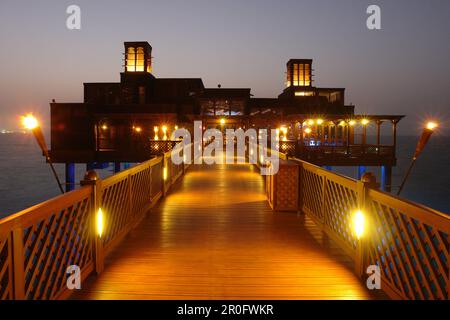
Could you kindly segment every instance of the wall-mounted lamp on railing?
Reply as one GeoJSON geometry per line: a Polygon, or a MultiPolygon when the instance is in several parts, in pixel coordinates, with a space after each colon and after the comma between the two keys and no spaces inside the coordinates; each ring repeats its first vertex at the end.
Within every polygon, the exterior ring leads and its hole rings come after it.
{"type": "Polygon", "coordinates": [[[24,127],[32,132],[39,146],[51,168],[53,174],[55,178],[61,193],[64,193],[60,180],[58,176],[51,160],[42,130],[37,119],[30,113],[22,117],[22,123],[24,127]]]}
{"type": "Polygon", "coordinates": [[[96,219],[96,229],[98,237],[101,238],[103,234],[104,228],[104,216],[103,212],[101,208],[99,208],[97,212],[96,219]]]}
{"type": "Polygon", "coordinates": [[[432,135],[438,127],[438,123],[431,121],[426,124],[424,128],[421,136],[418,142],[410,165],[407,171],[398,191],[397,195],[400,195],[412,170],[414,166],[417,159],[423,151],[425,147],[432,135]]]}
{"type": "Polygon", "coordinates": [[[168,170],[166,166],[163,168],[163,180],[166,181],[168,177],[168,170]]]}
{"type": "Polygon", "coordinates": [[[354,214],[352,219],[353,229],[354,232],[358,240],[363,236],[365,227],[365,217],[362,211],[361,210],[357,210],[354,214]]]}

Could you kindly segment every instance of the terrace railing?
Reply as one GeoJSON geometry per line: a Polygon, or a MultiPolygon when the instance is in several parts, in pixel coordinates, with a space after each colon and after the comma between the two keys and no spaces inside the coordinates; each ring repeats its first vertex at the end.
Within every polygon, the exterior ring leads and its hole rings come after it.
{"type": "Polygon", "coordinates": [[[380,158],[389,159],[395,159],[395,146],[362,144],[336,145],[300,146],[296,140],[279,141],[279,150],[289,156],[300,158],[307,161],[325,160],[330,161],[342,159],[357,158],[376,159],[380,158]]]}
{"type": "Polygon", "coordinates": [[[82,281],[94,272],[101,273],[104,259],[120,241],[145,215],[168,190],[184,172],[186,165],[174,165],[169,159],[171,153],[166,153],[161,156],[147,161],[139,165],[102,180],[92,172],[88,173],[80,189],[65,194],[0,220],[0,300],[17,299],[62,299],[68,297],[71,293],[66,284],[69,274],[65,272],[70,265],[80,267],[82,281]],[[101,207],[103,214],[104,227],[100,234],[98,227],[98,212],[101,207]]]}

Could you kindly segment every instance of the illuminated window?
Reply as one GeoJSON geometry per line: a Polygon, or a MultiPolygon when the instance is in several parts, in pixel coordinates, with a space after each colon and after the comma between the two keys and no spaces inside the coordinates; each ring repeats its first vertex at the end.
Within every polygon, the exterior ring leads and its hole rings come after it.
{"type": "Polygon", "coordinates": [[[293,73],[293,85],[295,86],[299,86],[299,66],[298,64],[294,64],[293,73]]]}
{"type": "Polygon", "coordinates": [[[313,96],[313,92],[309,92],[297,91],[296,93],[295,91],[295,96],[297,97],[312,96],[313,96]]]}
{"type": "MultiPolygon", "coordinates": [[[[310,64],[299,64],[295,63],[292,67],[292,74],[293,79],[292,84],[294,86],[310,86],[311,84],[311,69],[310,64]]],[[[290,85],[290,78],[288,78],[288,82],[290,85]]]]}
{"type": "MultiPolygon", "coordinates": [[[[126,70],[130,72],[141,72],[145,71],[145,59],[144,48],[139,46],[136,50],[134,47],[128,47],[126,56],[126,70]]],[[[146,70],[149,71],[149,65],[146,70]]]]}
{"type": "Polygon", "coordinates": [[[291,76],[291,72],[290,74],[289,69],[287,73],[286,86],[289,87],[290,87],[292,82],[291,76]]]}
{"type": "Polygon", "coordinates": [[[305,79],[304,70],[304,66],[305,66],[304,64],[300,64],[298,69],[299,71],[299,86],[304,86],[305,79]]]}
{"type": "Polygon", "coordinates": [[[311,84],[311,75],[310,64],[305,64],[304,67],[304,86],[310,86],[311,84]]]}
{"type": "Polygon", "coordinates": [[[127,71],[136,71],[135,48],[133,47],[129,47],[127,51],[127,56],[126,63],[127,71]]]}
{"type": "Polygon", "coordinates": [[[137,48],[136,59],[136,71],[144,71],[144,48],[140,47],[137,48]]]}

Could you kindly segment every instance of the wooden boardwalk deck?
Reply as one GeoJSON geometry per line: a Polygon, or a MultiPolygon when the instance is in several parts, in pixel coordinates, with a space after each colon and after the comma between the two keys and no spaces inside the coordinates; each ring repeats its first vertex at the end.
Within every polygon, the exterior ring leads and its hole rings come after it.
{"type": "Polygon", "coordinates": [[[212,166],[191,167],[185,177],[171,190],[170,194],[153,209],[136,229],[132,231],[107,259],[104,272],[99,276],[93,276],[82,284],[83,288],[72,297],[78,299],[369,299],[374,298],[352,272],[353,263],[336,247],[325,239],[312,221],[302,215],[272,212],[265,198],[263,180],[256,168],[249,165],[216,165],[212,166]]]}

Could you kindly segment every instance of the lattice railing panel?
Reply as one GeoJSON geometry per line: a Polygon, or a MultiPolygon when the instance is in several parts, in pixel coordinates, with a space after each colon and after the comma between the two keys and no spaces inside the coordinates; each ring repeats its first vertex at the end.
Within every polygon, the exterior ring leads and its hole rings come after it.
{"type": "Polygon", "coordinates": [[[301,187],[300,189],[302,208],[305,211],[309,214],[315,217],[317,220],[322,222],[324,218],[322,207],[323,197],[323,181],[324,177],[319,174],[319,173],[308,170],[304,168],[301,168],[301,187]]]}
{"type": "Polygon", "coordinates": [[[333,231],[338,238],[342,240],[347,249],[354,250],[357,244],[357,240],[351,228],[351,221],[353,212],[358,208],[356,186],[356,181],[345,181],[346,184],[331,180],[331,175],[328,175],[325,185],[325,191],[326,193],[324,199],[325,203],[324,218],[324,223],[326,227],[333,231]]]}
{"type": "Polygon", "coordinates": [[[182,164],[174,164],[169,158],[170,167],[170,171],[172,182],[174,182],[174,181],[180,173],[182,173],[183,168],[182,164]]]}
{"type": "Polygon", "coordinates": [[[162,188],[163,170],[163,166],[162,161],[153,166],[152,168],[151,177],[151,195],[152,199],[162,192],[162,188]]]}
{"type": "Polygon", "coordinates": [[[148,166],[146,169],[134,174],[131,176],[132,192],[132,210],[134,217],[139,216],[145,213],[148,209],[151,204],[151,176],[152,168],[148,166]]]}
{"type": "Polygon", "coordinates": [[[13,276],[12,253],[12,246],[10,233],[6,235],[0,238],[0,300],[11,300],[14,298],[13,293],[13,276]]]}
{"type": "Polygon", "coordinates": [[[449,299],[449,220],[442,217],[439,224],[427,222],[427,215],[434,215],[416,206],[414,211],[406,210],[406,206],[393,206],[383,203],[382,193],[371,192],[372,198],[370,199],[372,212],[373,233],[371,235],[368,249],[369,255],[368,264],[375,264],[381,267],[382,277],[399,296],[410,299],[449,299]],[[419,219],[422,214],[423,219],[419,219]]]}
{"type": "Polygon", "coordinates": [[[54,213],[23,228],[23,237],[25,297],[29,299],[54,299],[66,289],[67,276],[66,271],[68,266],[75,265],[83,271],[93,262],[92,251],[92,221],[90,195],[83,190],[75,191],[86,193],[82,198],[67,207],[54,209],[54,213]]]}
{"type": "Polygon", "coordinates": [[[124,176],[122,179],[113,184],[103,188],[102,193],[101,204],[100,206],[105,215],[104,237],[102,237],[103,244],[106,248],[111,241],[121,232],[125,229],[132,218],[131,203],[131,191],[128,176],[124,176]]]}

